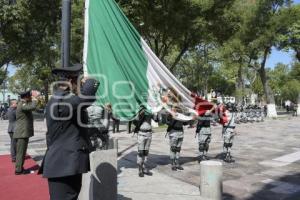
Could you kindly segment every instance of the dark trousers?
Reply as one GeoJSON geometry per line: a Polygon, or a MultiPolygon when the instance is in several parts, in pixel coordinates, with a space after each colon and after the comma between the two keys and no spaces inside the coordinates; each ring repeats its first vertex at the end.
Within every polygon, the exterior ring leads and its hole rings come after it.
{"type": "Polygon", "coordinates": [[[131,133],[131,129],[132,121],[130,121],[128,122],[127,131],[129,133],[131,133]]]}
{"type": "Polygon", "coordinates": [[[49,188],[50,200],[77,200],[81,189],[82,179],[82,174],[79,174],[71,176],[54,178],[48,178],[48,184],[49,188]]]}
{"type": "Polygon", "coordinates": [[[113,133],[118,132],[119,132],[119,130],[120,120],[113,120],[113,133]]]}
{"type": "Polygon", "coordinates": [[[19,138],[17,139],[16,150],[16,163],[15,167],[16,167],[15,171],[17,172],[21,172],[23,169],[24,162],[28,145],[29,138],[19,138]]]}
{"type": "Polygon", "coordinates": [[[13,132],[10,132],[9,135],[11,140],[10,144],[10,148],[11,158],[12,160],[16,160],[16,139],[13,138],[13,132]]]}

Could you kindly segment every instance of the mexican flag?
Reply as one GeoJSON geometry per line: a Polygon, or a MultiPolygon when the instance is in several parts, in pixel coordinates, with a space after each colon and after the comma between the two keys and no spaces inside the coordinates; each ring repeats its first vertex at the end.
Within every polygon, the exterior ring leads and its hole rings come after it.
{"type": "Polygon", "coordinates": [[[85,30],[84,53],[84,73],[96,78],[100,81],[100,86],[97,94],[98,98],[98,103],[103,105],[109,103],[112,105],[114,114],[122,120],[130,120],[134,118],[143,104],[149,112],[158,112],[164,108],[167,111],[171,111],[175,103],[178,113],[177,118],[183,120],[190,120],[194,109],[194,102],[190,91],[182,85],[152,51],[144,40],[127,18],[114,0],[86,0],[85,11],[85,30]]]}

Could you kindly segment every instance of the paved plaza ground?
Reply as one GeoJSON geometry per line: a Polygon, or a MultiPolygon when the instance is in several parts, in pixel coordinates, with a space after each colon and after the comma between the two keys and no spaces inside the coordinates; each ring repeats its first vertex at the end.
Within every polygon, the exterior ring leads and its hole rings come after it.
{"type": "MultiPolygon", "coordinates": [[[[284,116],[286,117],[275,119],[268,119],[264,122],[260,123],[250,123],[237,125],[237,130],[238,134],[235,139],[232,154],[237,162],[231,164],[223,163],[223,199],[234,200],[244,199],[249,200],[300,200],[300,117],[296,117],[284,116]]],[[[165,136],[165,129],[155,129],[149,159],[149,165],[154,175],[142,178],[138,177],[136,162],[136,138],[126,132],[126,126],[122,125],[120,133],[110,135],[119,140],[118,175],[118,192],[119,199],[126,200],[145,200],[154,199],[165,200],[169,199],[176,200],[192,200],[201,199],[199,190],[200,176],[200,166],[196,159],[198,152],[198,146],[195,136],[195,128],[186,128],[184,141],[182,147],[181,160],[184,170],[173,172],[170,167],[169,160],[169,151],[168,140],[165,136]]],[[[45,135],[46,129],[44,121],[38,119],[35,123],[35,136],[30,139],[28,152],[39,164],[45,151],[45,135]]],[[[220,154],[222,150],[221,126],[214,126],[212,130],[212,141],[210,146],[209,157],[214,160],[220,160],[220,154]]],[[[0,121],[0,154],[9,154],[9,137],[6,132],[7,128],[7,121],[0,121]]]]}

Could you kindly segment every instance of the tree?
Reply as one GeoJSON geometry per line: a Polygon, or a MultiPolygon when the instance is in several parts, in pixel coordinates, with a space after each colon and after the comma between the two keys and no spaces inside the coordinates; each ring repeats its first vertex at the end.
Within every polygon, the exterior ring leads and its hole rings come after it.
{"type": "Polygon", "coordinates": [[[278,44],[278,48],[281,49],[286,50],[293,49],[296,53],[295,52],[296,57],[300,63],[300,5],[296,5],[287,10],[285,10],[285,12],[289,12],[289,15],[293,15],[294,20],[290,26],[279,35],[278,44]]]}
{"type": "Polygon", "coordinates": [[[33,61],[38,54],[45,49],[45,44],[52,47],[55,43],[51,38],[57,35],[58,26],[57,26],[60,16],[60,0],[31,1],[23,0],[19,0],[14,4],[10,4],[8,1],[2,0],[0,2],[0,7],[1,39],[2,43],[5,47],[6,57],[7,58],[6,63],[11,61],[16,64],[21,64],[33,62],[33,61]]]}
{"type": "MultiPolygon", "coordinates": [[[[61,0],[31,1],[23,0],[19,0],[14,4],[9,4],[8,1],[0,0],[1,7],[0,8],[0,46],[1,50],[0,59],[0,64],[10,62],[22,68],[11,80],[11,86],[16,86],[15,91],[23,90],[31,85],[37,85],[32,82],[39,82],[39,85],[45,93],[47,102],[49,85],[51,80],[51,69],[60,65],[60,35],[61,0]],[[30,78],[28,81],[24,80],[23,75],[30,78]],[[19,83],[25,83],[24,85],[19,83]]],[[[83,14],[84,10],[83,1],[76,1],[72,6],[73,14],[72,18],[71,41],[71,63],[75,63],[82,62],[83,36],[83,14]]]]}
{"type": "Polygon", "coordinates": [[[16,73],[11,77],[10,77],[8,81],[9,85],[9,90],[13,92],[14,93],[19,93],[24,92],[30,89],[32,89],[41,88],[42,86],[41,80],[37,78],[34,74],[35,73],[35,69],[31,66],[29,65],[25,65],[27,66],[22,66],[21,68],[17,69],[16,73]]]}
{"type": "Polygon", "coordinates": [[[282,88],[282,97],[285,97],[282,99],[290,100],[295,103],[296,102],[298,102],[298,97],[300,93],[300,82],[294,79],[287,81],[285,85],[282,88]]]}
{"type": "Polygon", "coordinates": [[[178,0],[174,1],[156,0],[152,1],[144,0],[139,1],[131,0],[119,0],[118,2],[126,14],[162,62],[166,64],[172,72],[173,72],[184,54],[199,45],[204,41],[210,40],[214,38],[218,41],[223,41],[230,37],[234,30],[233,23],[235,19],[226,11],[230,9],[234,1],[234,0],[223,1],[223,0],[192,1],[186,0],[178,0]],[[167,56],[172,56],[172,59],[168,59],[167,56]]]}
{"type": "Polygon", "coordinates": [[[284,11],[290,9],[291,1],[287,0],[263,0],[261,1],[255,1],[251,7],[253,11],[251,15],[247,18],[244,24],[244,30],[241,39],[244,45],[248,48],[249,56],[249,67],[251,67],[257,71],[260,77],[268,106],[268,116],[277,116],[275,108],[275,101],[273,92],[269,84],[269,80],[267,75],[266,66],[266,61],[271,52],[272,47],[276,45],[277,40],[280,34],[289,27],[293,20],[293,15],[290,15],[289,12],[284,11]]]}

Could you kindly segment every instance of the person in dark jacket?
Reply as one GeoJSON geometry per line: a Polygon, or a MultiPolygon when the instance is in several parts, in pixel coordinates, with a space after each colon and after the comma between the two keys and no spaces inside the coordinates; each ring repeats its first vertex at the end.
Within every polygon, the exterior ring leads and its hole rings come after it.
{"type": "Polygon", "coordinates": [[[11,141],[10,145],[10,149],[12,162],[15,162],[16,160],[16,139],[13,138],[13,134],[15,131],[16,121],[16,117],[17,101],[15,100],[10,100],[10,106],[7,113],[8,121],[9,122],[8,127],[8,133],[10,137],[11,141]]]}
{"type": "Polygon", "coordinates": [[[95,100],[95,95],[99,85],[99,82],[93,79],[83,79],[82,83],[79,91],[77,85],[77,79],[82,68],[82,65],[76,65],[72,67],[55,69],[51,72],[60,76],[61,81],[56,84],[55,86],[53,95],[46,107],[46,113],[47,133],[46,137],[47,143],[47,148],[40,171],[43,175],[43,177],[48,178],[48,182],[50,198],[52,200],[77,200],[79,194],[81,189],[82,175],[90,170],[89,161],[89,138],[87,132],[87,116],[86,108],[92,104],[95,100]],[[79,96],[78,91],[81,93],[79,96]]]}
{"type": "Polygon", "coordinates": [[[32,111],[36,109],[37,103],[37,99],[36,99],[39,95],[40,94],[36,91],[28,91],[20,94],[21,99],[17,106],[16,113],[16,127],[13,136],[14,139],[17,139],[16,150],[16,157],[15,174],[18,175],[26,173],[26,172],[23,167],[29,140],[29,138],[33,136],[34,135],[34,131],[33,118],[32,111]]]}

